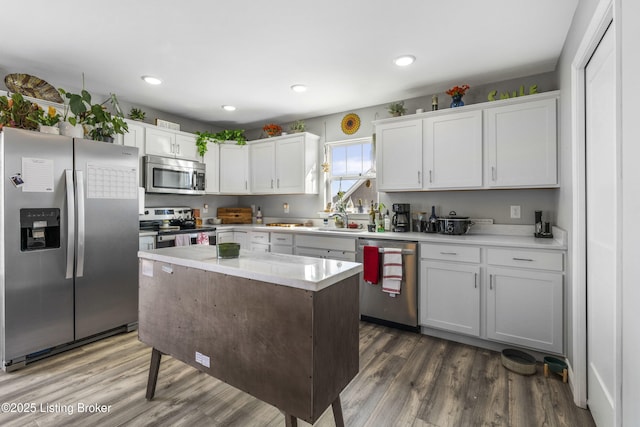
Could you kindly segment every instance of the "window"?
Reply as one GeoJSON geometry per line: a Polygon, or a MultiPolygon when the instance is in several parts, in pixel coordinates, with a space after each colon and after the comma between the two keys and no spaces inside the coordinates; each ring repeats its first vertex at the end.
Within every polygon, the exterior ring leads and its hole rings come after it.
{"type": "Polygon", "coordinates": [[[327,189],[325,198],[327,203],[331,202],[332,206],[338,201],[338,191],[344,192],[343,201],[348,202],[350,198],[355,205],[357,213],[358,200],[362,200],[365,214],[371,202],[377,203],[378,197],[375,181],[375,156],[371,137],[326,143],[325,149],[329,170],[327,174],[327,189]]]}

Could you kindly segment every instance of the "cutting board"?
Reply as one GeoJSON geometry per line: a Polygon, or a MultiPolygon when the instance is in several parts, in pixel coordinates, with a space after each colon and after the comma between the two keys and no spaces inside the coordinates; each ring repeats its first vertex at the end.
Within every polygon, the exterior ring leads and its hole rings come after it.
{"type": "Polygon", "coordinates": [[[245,208],[239,207],[237,208],[217,208],[217,217],[221,219],[223,224],[252,224],[252,212],[251,208],[245,208]]]}

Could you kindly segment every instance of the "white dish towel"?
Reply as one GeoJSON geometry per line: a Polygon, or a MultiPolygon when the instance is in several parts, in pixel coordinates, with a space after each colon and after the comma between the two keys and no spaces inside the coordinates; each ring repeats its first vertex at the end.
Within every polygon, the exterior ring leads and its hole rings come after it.
{"type": "Polygon", "coordinates": [[[402,250],[394,248],[383,248],[384,253],[383,258],[383,277],[382,288],[383,292],[387,292],[392,297],[400,293],[402,277],[402,250]]]}
{"type": "Polygon", "coordinates": [[[187,246],[191,245],[191,239],[189,234],[177,234],[175,237],[175,246],[187,246]]]}

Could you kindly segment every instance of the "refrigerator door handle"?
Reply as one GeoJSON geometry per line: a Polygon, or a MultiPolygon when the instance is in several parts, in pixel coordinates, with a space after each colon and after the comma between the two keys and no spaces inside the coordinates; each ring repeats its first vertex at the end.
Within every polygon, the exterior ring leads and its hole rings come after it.
{"type": "Polygon", "coordinates": [[[66,273],[65,278],[69,279],[73,278],[74,257],[75,243],[75,206],[74,193],[73,170],[65,170],[66,184],[67,212],[67,241],[66,264],[66,273]]]}
{"type": "Polygon", "coordinates": [[[78,212],[78,249],[76,271],[76,277],[82,277],[83,275],[85,254],[85,212],[84,189],[84,176],[83,171],[76,170],[76,188],[78,212]]]}

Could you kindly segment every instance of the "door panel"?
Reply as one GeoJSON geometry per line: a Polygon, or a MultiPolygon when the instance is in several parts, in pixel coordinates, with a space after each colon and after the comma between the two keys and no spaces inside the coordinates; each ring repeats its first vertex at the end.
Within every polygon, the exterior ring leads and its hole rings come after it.
{"type": "Polygon", "coordinates": [[[612,31],[608,30],[593,55],[585,71],[586,93],[586,207],[587,229],[586,243],[587,247],[587,371],[588,403],[596,423],[601,426],[616,426],[616,374],[618,370],[617,359],[619,348],[616,319],[618,282],[617,277],[617,182],[616,175],[617,165],[615,103],[615,57],[612,31]]]}

